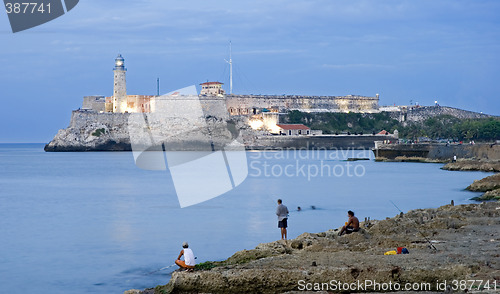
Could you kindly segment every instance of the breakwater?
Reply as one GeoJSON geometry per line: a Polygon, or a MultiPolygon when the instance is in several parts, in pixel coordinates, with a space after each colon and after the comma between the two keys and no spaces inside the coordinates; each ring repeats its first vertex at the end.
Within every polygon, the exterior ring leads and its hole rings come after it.
{"type": "Polygon", "coordinates": [[[410,158],[415,157],[446,161],[451,160],[456,156],[458,160],[464,158],[471,159],[498,160],[500,159],[500,145],[493,143],[478,143],[473,145],[465,144],[424,143],[416,144],[384,144],[380,142],[377,142],[373,151],[377,159],[395,159],[399,157],[405,157],[410,158]]]}
{"type": "Polygon", "coordinates": [[[263,150],[302,149],[313,150],[317,149],[330,150],[342,149],[347,150],[371,150],[375,145],[375,141],[386,140],[392,136],[374,135],[321,135],[319,136],[260,136],[251,141],[247,141],[246,148],[250,150],[263,150]]]}

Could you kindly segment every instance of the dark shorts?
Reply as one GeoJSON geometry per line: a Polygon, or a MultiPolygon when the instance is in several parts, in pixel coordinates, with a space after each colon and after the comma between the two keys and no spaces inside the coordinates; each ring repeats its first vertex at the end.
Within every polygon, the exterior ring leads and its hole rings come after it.
{"type": "Polygon", "coordinates": [[[355,229],[351,226],[347,226],[346,229],[346,234],[350,234],[350,233],[359,231],[359,228],[355,229]]]}
{"type": "Polygon", "coordinates": [[[285,218],[281,221],[278,221],[278,228],[287,228],[287,218],[285,218]]]}

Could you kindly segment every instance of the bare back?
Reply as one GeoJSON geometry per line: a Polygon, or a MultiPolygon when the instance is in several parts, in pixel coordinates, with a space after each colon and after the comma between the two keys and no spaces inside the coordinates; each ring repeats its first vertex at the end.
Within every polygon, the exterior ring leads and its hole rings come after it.
{"type": "Polygon", "coordinates": [[[359,229],[359,221],[357,217],[353,216],[349,217],[349,219],[348,226],[352,226],[354,230],[355,229],[359,229]]]}

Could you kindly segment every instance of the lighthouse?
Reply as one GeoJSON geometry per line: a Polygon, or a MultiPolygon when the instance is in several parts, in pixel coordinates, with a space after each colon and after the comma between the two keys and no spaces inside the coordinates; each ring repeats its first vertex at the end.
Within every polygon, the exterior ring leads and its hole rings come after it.
{"type": "Polygon", "coordinates": [[[124,113],[127,107],[126,81],[126,69],[124,63],[124,58],[119,53],[115,60],[114,75],[114,80],[113,103],[113,112],[118,113],[124,113]]]}

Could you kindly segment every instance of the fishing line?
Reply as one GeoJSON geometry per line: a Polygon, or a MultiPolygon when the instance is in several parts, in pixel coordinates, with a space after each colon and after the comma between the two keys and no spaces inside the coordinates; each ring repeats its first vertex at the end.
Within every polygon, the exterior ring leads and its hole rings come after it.
{"type": "MultiPolygon", "coordinates": [[[[429,244],[432,249],[437,250],[437,249],[427,237],[416,227],[417,230],[424,238],[429,244]]],[[[400,212],[404,217],[405,215],[399,208],[392,200],[389,200],[400,212]]],[[[412,220],[414,224],[418,226],[419,225],[414,219],[410,218],[406,218],[412,220]]]]}

